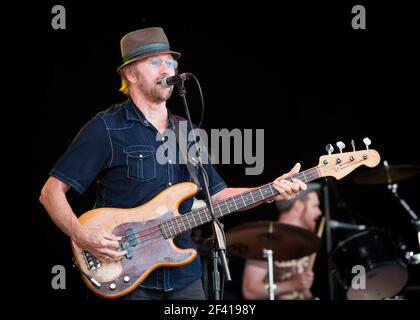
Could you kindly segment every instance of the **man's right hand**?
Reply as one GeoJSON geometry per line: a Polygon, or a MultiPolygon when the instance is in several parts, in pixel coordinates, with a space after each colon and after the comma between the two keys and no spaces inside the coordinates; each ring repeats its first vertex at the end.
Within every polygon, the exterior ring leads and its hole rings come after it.
{"type": "Polygon", "coordinates": [[[96,258],[103,262],[118,261],[128,252],[124,251],[118,251],[119,246],[119,242],[122,238],[108,233],[100,227],[86,227],[82,225],[74,232],[74,234],[71,238],[80,248],[87,251],[96,258]]]}
{"type": "Polygon", "coordinates": [[[290,279],[288,279],[292,284],[294,290],[298,290],[299,291],[307,289],[310,289],[313,283],[314,277],[314,273],[310,271],[309,271],[302,273],[293,275],[290,279]]]}

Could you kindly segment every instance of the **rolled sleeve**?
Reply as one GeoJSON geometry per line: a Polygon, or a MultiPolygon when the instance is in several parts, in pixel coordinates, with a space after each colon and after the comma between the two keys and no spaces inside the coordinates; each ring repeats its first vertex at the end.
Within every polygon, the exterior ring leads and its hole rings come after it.
{"type": "MultiPolygon", "coordinates": [[[[204,169],[206,172],[208,177],[209,183],[209,191],[211,196],[212,196],[219,192],[228,186],[226,184],[224,181],[209,160],[209,163],[203,165],[204,169]]],[[[200,197],[205,197],[205,193],[202,189],[199,194],[200,197]]],[[[202,181],[200,178],[200,182],[202,186],[202,181]]]]}

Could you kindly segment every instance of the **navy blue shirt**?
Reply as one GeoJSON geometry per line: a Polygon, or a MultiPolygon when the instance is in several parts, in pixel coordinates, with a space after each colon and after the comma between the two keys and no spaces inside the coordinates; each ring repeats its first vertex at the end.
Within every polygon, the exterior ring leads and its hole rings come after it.
{"type": "MultiPolygon", "coordinates": [[[[145,203],[150,200],[163,190],[174,184],[192,180],[185,165],[175,161],[171,163],[161,164],[157,161],[157,152],[161,151],[160,147],[165,141],[165,132],[162,136],[136,106],[130,98],[123,103],[111,106],[108,110],[99,113],[82,128],[65,153],[55,165],[49,174],[64,182],[81,194],[96,180],[97,186],[95,208],[104,207],[131,208],[145,203]]],[[[199,257],[191,263],[182,267],[168,268],[159,268],[152,272],[142,284],[142,288],[151,288],[168,291],[187,287],[192,282],[201,277],[202,273],[202,267],[199,257]]],[[[215,194],[227,186],[210,163],[203,166],[208,176],[211,196],[215,194]]],[[[181,248],[195,247],[190,231],[175,237],[175,244],[181,248]]],[[[193,197],[184,201],[179,208],[180,214],[190,212],[193,202],[193,197]]],[[[180,117],[169,114],[169,124],[167,129],[175,130],[174,120],[184,120],[180,117]]],[[[197,197],[203,196],[201,192],[197,197]]]]}

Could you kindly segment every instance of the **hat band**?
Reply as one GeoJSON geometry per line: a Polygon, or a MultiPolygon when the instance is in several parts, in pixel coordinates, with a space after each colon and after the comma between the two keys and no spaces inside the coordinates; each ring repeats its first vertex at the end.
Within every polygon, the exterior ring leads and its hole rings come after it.
{"type": "Polygon", "coordinates": [[[169,51],[170,49],[169,45],[165,43],[152,43],[137,48],[131,51],[123,56],[123,61],[126,62],[134,58],[151,52],[160,51],[169,51]]]}

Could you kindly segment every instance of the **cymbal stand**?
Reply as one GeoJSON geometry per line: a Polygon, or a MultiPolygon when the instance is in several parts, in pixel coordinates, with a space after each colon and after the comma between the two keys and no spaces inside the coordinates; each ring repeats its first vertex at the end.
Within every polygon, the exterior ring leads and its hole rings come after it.
{"type": "Polygon", "coordinates": [[[263,249],[263,255],[266,259],[267,257],[268,271],[268,285],[265,287],[268,289],[269,295],[269,299],[271,300],[275,300],[275,291],[277,287],[277,286],[274,282],[274,277],[273,258],[273,250],[269,249],[263,249]]]}
{"type": "Polygon", "coordinates": [[[403,198],[399,195],[398,190],[398,185],[397,183],[393,183],[392,180],[389,170],[389,166],[388,162],[385,159],[383,162],[386,172],[388,181],[388,189],[399,202],[402,206],[408,213],[411,217],[412,223],[417,231],[418,241],[420,247],[420,221],[418,217],[415,213],[403,198]]]}

